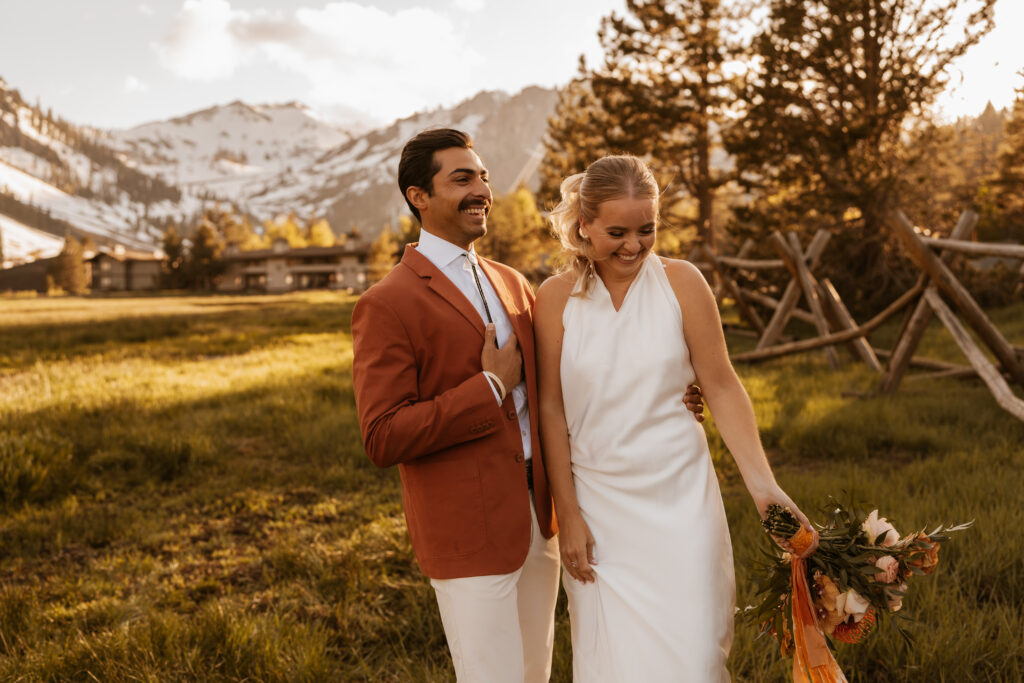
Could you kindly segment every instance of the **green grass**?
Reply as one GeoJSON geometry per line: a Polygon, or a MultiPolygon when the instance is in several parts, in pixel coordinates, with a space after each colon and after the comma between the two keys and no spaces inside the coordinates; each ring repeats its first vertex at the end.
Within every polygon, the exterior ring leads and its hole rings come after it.
{"type": "MultiPolygon", "coordinates": [[[[450,681],[450,665],[432,591],[413,560],[402,517],[397,472],[373,468],[360,446],[351,382],[350,296],[320,293],[277,297],[173,297],[98,299],[0,299],[0,680],[33,681],[319,680],[450,681]]],[[[818,353],[738,368],[755,404],[766,447],[782,485],[807,509],[844,489],[877,505],[904,532],[928,524],[975,519],[976,526],[943,548],[939,572],[913,584],[905,606],[917,644],[908,651],[891,628],[882,629],[865,646],[840,648],[838,657],[851,681],[1015,681],[1024,679],[1024,550],[1021,493],[1024,488],[1024,425],[1005,414],[978,382],[910,380],[893,396],[872,396],[876,377],[849,360],[832,372],[818,353]]],[[[712,425],[708,428],[733,535],[740,608],[752,600],[752,564],[765,543],[743,487],[712,425]]],[[[730,663],[736,681],[784,681],[788,663],[747,624],[739,622],[730,663]]],[[[570,680],[568,624],[563,597],[559,604],[554,681],[570,680]]],[[[952,341],[934,323],[922,351],[932,357],[963,363],[952,341]]],[[[992,315],[1012,342],[1024,343],[1024,307],[1017,305],[992,315]]],[[[879,330],[875,345],[890,346],[896,324],[879,330]]]]}

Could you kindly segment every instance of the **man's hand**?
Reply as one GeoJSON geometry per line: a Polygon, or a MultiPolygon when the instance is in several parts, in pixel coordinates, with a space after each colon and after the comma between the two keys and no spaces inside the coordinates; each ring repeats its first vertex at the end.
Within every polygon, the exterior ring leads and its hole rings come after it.
{"type": "Polygon", "coordinates": [[[692,384],[687,387],[683,400],[686,408],[694,413],[695,419],[699,422],[703,422],[704,418],[703,411],[704,407],[703,402],[703,397],[700,388],[692,384]]]}
{"type": "Polygon", "coordinates": [[[503,348],[498,348],[496,344],[496,332],[495,327],[492,322],[485,328],[485,337],[481,357],[482,370],[493,372],[504,384],[506,395],[519,383],[522,376],[522,358],[517,339],[513,331],[503,348]]]}

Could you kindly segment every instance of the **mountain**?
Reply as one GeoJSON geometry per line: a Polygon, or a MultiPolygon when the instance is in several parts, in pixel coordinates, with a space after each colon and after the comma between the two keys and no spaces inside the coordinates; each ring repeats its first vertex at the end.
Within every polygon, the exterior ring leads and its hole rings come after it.
{"type": "Polygon", "coordinates": [[[152,248],[162,235],[161,222],[196,212],[201,204],[197,199],[184,195],[177,188],[136,170],[126,163],[111,146],[108,136],[102,131],[72,125],[50,112],[26,103],[17,91],[0,78],[0,217],[7,218],[0,231],[20,234],[17,239],[8,235],[3,236],[4,260],[21,260],[34,253],[41,240],[25,237],[24,228],[62,239],[69,232],[81,238],[88,237],[98,244],[119,244],[138,249],[152,248]]]}
{"type": "Polygon", "coordinates": [[[17,263],[51,254],[68,232],[101,245],[119,243],[131,249],[158,249],[165,226],[173,222],[189,230],[205,207],[216,201],[230,204],[260,221],[293,212],[301,219],[326,217],[337,234],[357,226],[368,239],[407,210],[396,185],[397,166],[402,145],[416,132],[433,126],[452,126],[468,131],[490,172],[495,193],[507,193],[523,182],[535,189],[543,135],[557,98],[556,91],[532,86],[514,95],[485,91],[453,107],[423,112],[370,131],[357,122],[341,126],[326,120],[300,103],[253,105],[237,101],[164,121],[151,122],[125,130],[106,131],[76,126],[26,101],[0,78],[0,237],[5,264],[17,263]]]}
{"type": "Polygon", "coordinates": [[[213,107],[166,121],[148,123],[126,130],[112,131],[110,135],[116,148],[138,170],[184,189],[202,190],[220,197],[242,202],[253,183],[267,180],[292,168],[308,166],[324,153],[349,141],[354,132],[327,122],[301,103],[253,105],[235,101],[226,105],[213,107]]]}
{"type": "Polygon", "coordinates": [[[553,113],[558,92],[538,87],[529,87],[514,95],[498,92],[483,92],[451,108],[442,108],[412,116],[353,139],[325,153],[306,167],[295,166],[251,187],[245,201],[247,209],[260,216],[288,210],[303,215],[324,215],[337,232],[357,225],[365,235],[374,235],[386,223],[393,223],[399,214],[408,210],[397,188],[397,167],[402,147],[417,131],[436,126],[450,126],[466,131],[473,137],[475,148],[489,169],[494,193],[507,193],[523,182],[535,189],[538,182],[536,167],[548,117],[553,113]]]}

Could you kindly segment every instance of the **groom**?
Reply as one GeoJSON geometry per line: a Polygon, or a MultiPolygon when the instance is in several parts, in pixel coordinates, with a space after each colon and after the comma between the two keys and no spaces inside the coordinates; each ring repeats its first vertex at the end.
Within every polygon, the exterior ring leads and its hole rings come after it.
{"type": "MultiPolygon", "coordinates": [[[[352,320],[355,395],[365,449],[373,462],[380,467],[399,465],[405,514],[413,548],[421,569],[431,578],[458,680],[519,683],[548,681],[550,676],[559,567],[556,525],[539,439],[532,312],[535,295],[525,278],[510,267],[477,257],[472,244],[486,233],[486,219],[492,200],[487,171],[467,134],[451,129],[432,129],[417,134],[404,147],[398,167],[399,185],[408,205],[421,224],[420,242],[407,247],[398,266],[357,301],[352,320]]],[[[699,399],[687,402],[691,410],[700,411],[699,399]]]]}

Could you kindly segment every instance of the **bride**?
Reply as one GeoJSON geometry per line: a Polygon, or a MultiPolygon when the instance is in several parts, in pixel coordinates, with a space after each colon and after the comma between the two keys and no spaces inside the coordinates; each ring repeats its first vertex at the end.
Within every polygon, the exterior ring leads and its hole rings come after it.
{"type": "Polygon", "coordinates": [[[700,272],[688,262],[659,257],[654,253],[659,201],[658,185],[644,162],[632,156],[611,156],[596,161],[583,173],[567,178],[561,186],[562,201],[550,216],[572,268],[547,280],[538,291],[535,314],[540,390],[540,426],[546,466],[560,527],[559,542],[570,614],[575,683],[618,681],[729,681],[726,662],[731,643],[735,594],[731,543],[721,496],[703,430],[680,400],[687,385],[696,381],[760,514],[773,502],[789,507],[808,529],[811,524],[775,481],[761,445],[751,404],[730,363],[714,297],[700,272]]]}

